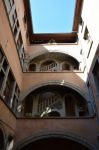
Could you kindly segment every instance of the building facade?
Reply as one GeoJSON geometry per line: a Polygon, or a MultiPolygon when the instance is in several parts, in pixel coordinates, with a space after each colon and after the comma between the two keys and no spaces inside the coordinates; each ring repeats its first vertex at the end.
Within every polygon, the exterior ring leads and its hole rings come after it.
{"type": "Polygon", "coordinates": [[[68,149],[72,150],[76,149],[87,150],[99,150],[99,34],[99,14],[98,12],[99,0],[90,1],[92,0],[76,0],[76,6],[75,11],[73,32],[69,34],[41,35],[36,35],[32,33],[31,24],[30,4],[28,0],[0,0],[0,150],[19,150],[45,149],[68,149]]]}

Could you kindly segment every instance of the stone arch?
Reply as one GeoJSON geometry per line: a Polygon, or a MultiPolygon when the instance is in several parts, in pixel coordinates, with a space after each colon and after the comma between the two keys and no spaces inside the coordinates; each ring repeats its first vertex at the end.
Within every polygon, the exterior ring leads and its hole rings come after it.
{"type": "Polygon", "coordinates": [[[60,50],[62,51],[58,50],[52,51],[46,51],[48,52],[41,50],[43,51],[38,51],[40,52],[35,55],[33,54],[31,57],[30,61],[31,61],[35,58],[39,56],[48,54],[49,53],[57,53],[58,54],[59,53],[70,56],[71,57],[79,62],[81,60],[76,56],[78,55],[73,55],[75,54],[70,51],[68,52],[64,51],[60,50]]]}
{"type": "Polygon", "coordinates": [[[31,87],[21,94],[20,99],[22,102],[23,100],[23,99],[33,91],[41,87],[48,85],[57,85],[64,86],[73,90],[80,94],[83,98],[87,100],[88,99],[87,94],[83,91],[81,90],[83,89],[79,89],[81,88],[77,86],[67,82],[61,81],[49,81],[47,82],[43,82],[39,84],[38,84],[35,86],[33,86],[31,87]]]}
{"type": "Polygon", "coordinates": [[[69,132],[58,131],[56,132],[51,131],[49,132],[45,132],[33,135],[24,139],[17,144],[15,148],[15,150],[20,150],[26,146],[27,145],[33,142],[35,142],[39,141],[43,139],[56,138],[67,140],[69,140],[77,143],[80,144],[86,148],[86,150],[96,150],[96,147],[92,144],[88,142],[85,138],[76,134],[69,132]]]}

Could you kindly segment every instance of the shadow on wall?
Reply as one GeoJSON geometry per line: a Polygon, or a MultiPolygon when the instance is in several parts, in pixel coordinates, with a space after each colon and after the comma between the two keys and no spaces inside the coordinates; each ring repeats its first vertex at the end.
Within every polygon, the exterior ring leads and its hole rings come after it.
{"type": "Polygon", "coordinates": [[[86,83],[88,89],[89,95],[92,100],[92,105],[94,109],[94,110],[96,113],[97,116],[98,114],[98,107],[99,105],[97,99],[98,101],[97,96],[99,93],[99,44],[98,44],[96,52],[93,60],[89,70],[87,78],[86,83]]]}

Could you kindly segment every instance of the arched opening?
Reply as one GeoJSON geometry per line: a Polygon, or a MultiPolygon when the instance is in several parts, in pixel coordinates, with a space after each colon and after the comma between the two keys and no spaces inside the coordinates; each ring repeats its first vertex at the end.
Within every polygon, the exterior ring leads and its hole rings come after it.
{"type": "Polygon", "coordinates": [[[65,62],[62,66],[62,70],[70,70],[70,65],[66,63],[65,62]]]}
{"type": "Polygon", "coordinates": [[[67,150],[65,149],[70,150],[91,150],[82,144],[72,140],[68,139],[61,138],[55,137],[48,137],[50,138],[41,139],[30,143],[23,147],[21,150],[30,150],[34,149],[38,150],[42,149],[43,150],[67,150]]]}
{"type": "Polygon", "coordinates": [[[47,52],[49,53],[45,53],[40,55],[36,57],[31,60],[30,59],[30,64],[29,71],[43,71],[41,72],[46,71],[57,71],[72,70],[79,70],[79,63],[77,59],[70,55],[64,53],[56,52],[47,52]],[[38,66],[36,70],[32,68],[35,68],[35,64],[39,65],[38,66]],[[34,64],[34,66],[31,65],[34,64]]]}
{"type": "Polygon", "coordinates": [[[4,150],[5,144],[4,140],[4,136],[2,130],[0,128],[0,150],[4,150]]]}
{"type": "Polygon", "coordinates": [[[21,114],[24,114],[24,117],[60,117],[87,117],[91,114],[89,114],[88,105],[86,99],[79,94],[79,93],[72,89],[71,88],[59,85],[47,85],[36,89],[33,91],[28,95],[25,98],[22,102],[23,107],[23,111],[25,111],[21,114]],[[56,113],[57,110],[58,113],[56,113]],[[53,112],[54,110],[55,112],[53,112]]]}
{"type": "Polygon", "coordinates": [[[66,115],[67,117],[76,116],[80,117],[84,116],[88,116],[89,115],[88,108],[86,101],[79,96],[79,95],[72,93],[74,94],[69,93],[71,94],[66,94],[65,99],[65,107],[66,115]]]}
{"type": "Polygon", "coordinates": [[[30,64],[29,67],[29,71],[36,71],[36,64],[30,64]]]}

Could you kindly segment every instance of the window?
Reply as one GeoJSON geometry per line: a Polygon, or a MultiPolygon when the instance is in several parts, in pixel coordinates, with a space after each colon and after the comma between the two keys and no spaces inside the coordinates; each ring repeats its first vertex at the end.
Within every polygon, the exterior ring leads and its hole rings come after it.
{"type": "Polygon", "coordinates": [[[5,72],[6,73],[8,66],[8,64],[5,58],[2,66],[3,68],[3,69],[5,72]]]}
{"type": "Polygon", "coordinates": [[[7,11],[9,15],[11,11],[14,4],[14,0],[4,0],[7,10],[7,11]]]}
{"type": "Polygon", "coordinates": [[[14,1],[12,0],[8,0],[10,5],[10,7],[12,7],[14,3],[14,1]]]}
{"type": "Polygon", "coordinates": [[[14,83],[14,79],[12,75],[11,70],[8,75],[7,81],[6,82],[6,86],[4,92],[4,98],[8,105],[10,105],[12,96],[13,89],[14,83]]]}
{"type": "Polygon", "coordinates": [[[1,91],[3,84],[3,83],[5,76],[3,71],[1,69],[0,74],[0,91],[1,91]]]}
{"type": "Polygon", "coordinates": [[[12,18],[12,26],[14,26],[15,22],[15,18],[13,13],[12,18]]]}
{"type": "Polygon", "coordinates": [[[88,40],[89,36],[89,32],[87,27],[85,28],[84,37],[83,36],[84,40],[88,40]]]}
{"type": "Polygon", "coordinates": [[[0,71],[0,94],[7,104],[11,107],[12,107],[13,111],[16,112],[17,107],[19,98],[20,92],[19,88],[16,82],[15,81],[14,77],[10,69],[8,68],[10,68],[6,58],[2,51],[1,47],[0,50],[0,64],[1,62],[0,71]]]}
{"type": "Polygon", "coordinates": [[[8,67],[8,64],[3,53],[1,47],[0,50],[0,93],[2,93],[2,89],[4,81],[6,76],[6,72],[8,67]]]}
{"type": "MultiPolygon", "coordinates": [[[[12,6],[16,6],[14,4],[14,0],[4,0],[8,14],[10,24],[12,28],[14,38],[15,42],[15,43],[17,46],[17,50],[19,51],[20,50],[23,43],[21,35],[21,33],[19,33],[20,31],[18,18],[16,9],[17,8],[12,6]],[[13,9],[11,8],[13,7],[13,9]]],[[[20,62],[23,69],[24,64],[23,63],[23,59],[21,62],[21,58],[20,55],[21,55],[19,52],[20,62]]],[[[1,56],[0,58],[1,60],[1,56]]]]}
{"type": "Polygon", "coordinates": [[[17,20],[16,26],[17,24],[17,28],[19,28],[19,22],[17,20]]]}
{"type": "Polygon", "coordinates": [[[20,93],[19,87],[16,85],[15,92],[16,96],[19,97],[20,93]]]}
{"type": "Polygon", "coordinates": [[[18,104],[18,100],[16,96],[14,94],[12,105],[12,109],[16,114],[18,104]]]}
{"type": "Polygon", "coordinates": [[[17,108],[19,99],[20,91],[18,85],[16,83],[15,90],[12,101],[11,107],[14,113],[18,112],[17,111],[17,108]]]}
{"type": "Polygon", "coordinates": [[[93,72],[94,79],[97,92],[99,95],[99,61],[97,60],[94,67],[93,72]]]}
{"type": "Polygon", "coordinates": [[[91,41],[90,44],[89,51],[87,57],[88,58],[90,54],[93,43],[93,41],[91,41]]]}
{"type": "Polygon", "coordinates": [[[82,18],[80,18],[80,22],[81,28],[81,33],[83,30],[84,24],[84,20],[83,22],[82,18]]]}
{"type": "Polygon", "coordinates": [[[12,15],[12,19],[13,25],[16,23],[17,17],[16,9],[15,9],[13,14],[12,15]]]}
{"type": "Polygon", "coordinates": [[[85,29],[84,37],[83,37],[87,44],[88,53],[87,54],[87,59],[89,57],[93,43],[93,42],[90,35],[87,27],[85,29]]]}
{"type": "Polygon", "coordinates": [[[0,48],[0,63],[2,63],[3,55],[2,51],[1,50],[0,48]]]}
{"type": "Polygon", "coordinates": [[[16,36],[18,32],[17,27],[15,25],[14,32],[14,36],[16,39],[16,36]]]}
{"type": "Polygon", "coordinates": [[[22,46],[22,42],[23,44],[21,34],[20,32],[19,35],[17,42],[17,48],[19,51],[22,46]]]}
{"type": "Polygon", "coordinates": [[[86,42],[90,44],[91,42],[92,44],[92,40],[87,27],[85,28],[84,37],[83,36],[84,40],[88,41],[86,42]]]}

